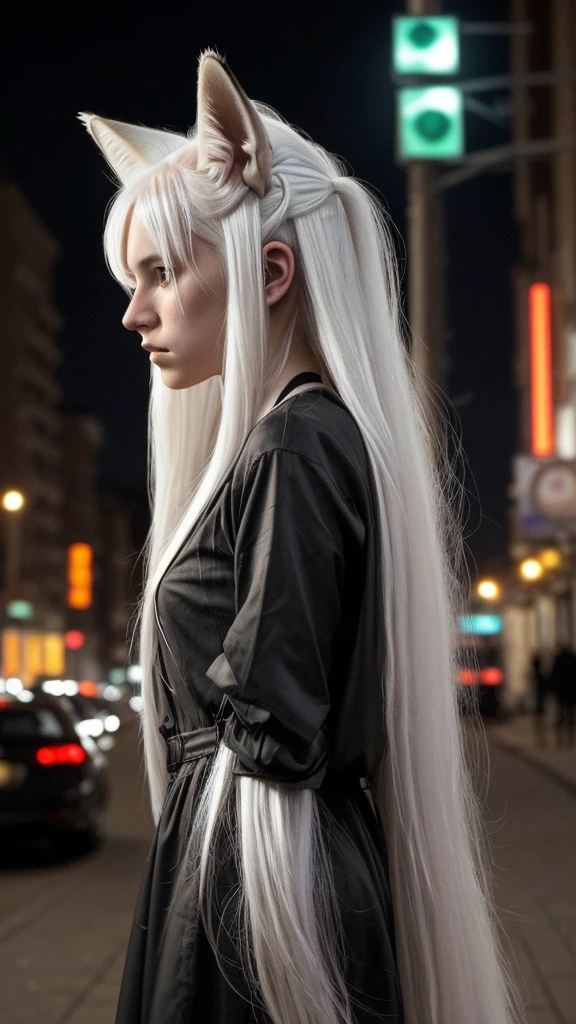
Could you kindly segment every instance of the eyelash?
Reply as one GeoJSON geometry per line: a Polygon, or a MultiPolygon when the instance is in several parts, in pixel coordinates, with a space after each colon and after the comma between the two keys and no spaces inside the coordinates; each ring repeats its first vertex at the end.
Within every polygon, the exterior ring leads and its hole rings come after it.
{"type": "MultiPolygon", "coordinates": [[[[152,268],[157,273],[160,280],[160,287],[169,283],[171,278],[169,270],[160,264],[159,266],[152,268]]],[[[130,296],[133,296],[136,290],[135,286],[130,286],[129,291],[130,296]]]]}

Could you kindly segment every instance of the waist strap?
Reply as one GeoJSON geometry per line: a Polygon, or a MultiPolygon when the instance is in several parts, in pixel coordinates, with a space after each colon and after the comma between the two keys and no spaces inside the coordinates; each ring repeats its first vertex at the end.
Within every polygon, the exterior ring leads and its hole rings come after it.
{"type": "Polygon", "coordinates": [[[183,763],[193,761],[200,757],[214,753],[218,745],[220,733],[217,724],[210,726],[176,734],[170,737],[164,737],[167,748],[167,770],[172,773],[177,771],[183,763]]]}
{"type": "MultiPolygon", "coordinates": [[[[167,747],[167,770],[174,775],[184,763],[193,761],[203,756],[210,755],[216,751],[222,733],[225,720],[219,718],[214,725],[176,734],[170,737],[163,736],[167,747]]],[[[359,785],[365,791],[372,805],[372,799],[369,793],[370,781],[367,777],[351,780],[354,786],[359,785]]],[[[343,783],[340,779],[337,784],[342,787],[343,783]]],[[[330,782],[328,776],[326,783],[330,782]]]]}

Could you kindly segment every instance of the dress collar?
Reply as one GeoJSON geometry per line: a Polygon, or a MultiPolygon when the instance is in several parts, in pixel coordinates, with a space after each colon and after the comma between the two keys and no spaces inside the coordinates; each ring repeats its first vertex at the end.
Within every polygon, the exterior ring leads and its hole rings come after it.
{"type": "Polygon", "coordinates": [[[273,407],[279,404],[293,389],[302,384],[316,381],[320,383],[322,379],[320,374],[310,371],[304,371],[292,378],[284,388],[278,397],[273,407]]]}

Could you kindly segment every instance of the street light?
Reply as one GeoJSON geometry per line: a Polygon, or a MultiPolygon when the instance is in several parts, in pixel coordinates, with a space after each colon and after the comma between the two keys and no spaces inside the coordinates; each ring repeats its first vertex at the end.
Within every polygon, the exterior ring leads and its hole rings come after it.
{"type": "Polygon", "coordinates": [[[499,601],[501,594],[501,585],[492,579],[484,579],[479,581],[477,588],[477,593],[480,598],[487,601],[499,601]]]}
{"type": "Polygon", "coordinates": [[[564,560],[560,551],[556,548],[548,548],[540,551],[538,558],[544,568],[551,571],[559,569],[563,566],[564,560]]]}
{"type": "Polygon", "coordinates": [[[23,506],[24,502],[24,498],[21,492],[15,490],[11,490],[4,493],[2,500],[3,507],[8,511],[19,511],[23,506]]]}
{"type": "Polygon", "coordinates": [[[24,495],[18,490],[12,489],[3,493],[1,500],[2,507],[10,514],[8,521],[6,559],[6,594],[8,599],[16,597],[16,592],[19,584],[20,568],[20,545],[21,523],[21,513],[25,505],[24,495]]]}
{"type": "Polygon", "coordinates": [[[519,572],[523,579],[530,582],[540,579],[543,575],[544,569],[540,561],[534,558],[527,558],[520,563],[519,572]]]}

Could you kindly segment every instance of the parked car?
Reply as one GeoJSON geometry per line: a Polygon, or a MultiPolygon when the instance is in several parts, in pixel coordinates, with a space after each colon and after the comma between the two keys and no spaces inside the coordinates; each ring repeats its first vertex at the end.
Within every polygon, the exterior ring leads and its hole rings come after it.
{"type": "Polygon", "coordinates": [[[17,843],[42,835],[81,849],[94,849],[102,839],[108,795],[105,757],[92,738],[79,736],[73,719],[55,698],[36,697],[25,705],[17,700],[0,700],[0,846],[17,843]]]}
{"type": "Polygon", "coordinates": [[[73,697],[66,694],[56,697],[62,707],[71,712],[71,717],[76,718],[77,723],[80,727],[76,730],[80,736],[90,736],[97,741],[107,732],[107,720],[110,716],[110,710],[105,700],[98,700],[94,697],[86,697],[79,693],[75,693],[73,697]]]}
{"type": "MultiPolygon", "coordinates": [[[[50,697],[56,700],[70,715],[74,719],[78,735],[92,737],[103,751],[109,751],[114,745],[113,733],[119,729],[121,722],[110,706],[109,702],[99,697],[87,697],[80,693],[72,694],[50,694],[50,697]]],[[[38,696],[47,696],[41,686],[37,685],[32,692],[38,696]]]]}

